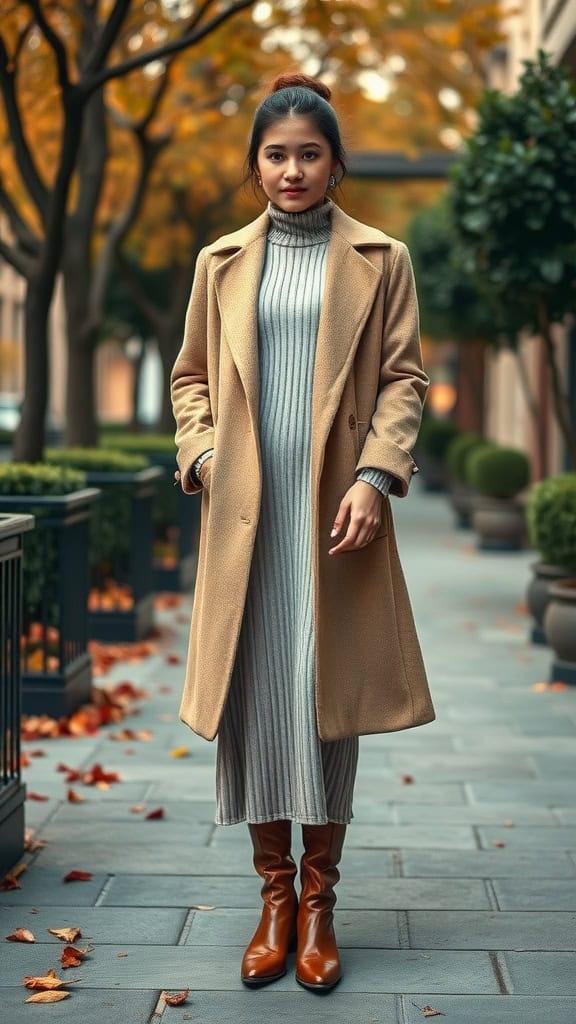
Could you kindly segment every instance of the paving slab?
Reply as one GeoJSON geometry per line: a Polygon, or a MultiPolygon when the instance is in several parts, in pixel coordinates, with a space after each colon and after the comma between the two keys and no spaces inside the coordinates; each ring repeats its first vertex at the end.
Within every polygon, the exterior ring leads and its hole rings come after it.
{"type": "Polygon", "coordinates": [[[575,958],[573,953],[563,952],[507,952],[503,954],[513,985],[514,992],[519,994],[559,996],[568,995],[576,995],[576,981],[575,958]]]}
{"type": "MultiPolygon", "coordinates": [[[[335,928],[340,948],[398,948],[400,944],[400,935],[398,915],[395,911],[353,911],[337,909],[335,915],[335,928]]],[[[246,945],[258,924],[259,914],[257,907],[250,910],[214,910],[210,912],[194,912],[191,927],[186,938],[186,944],[195,946],[246,945]]]]}
{"type": "MultiPolygon", "coordinates": [[[[234,991],[242,989],[240,966],[244,947],[138,946],[125,944],[97,946],[74,976],[80,978],[83,989],[115,988],[125,989],[159,988],[234,991]]],[[[408,992],[429,988],[437,991],[494,993],[499,990],[488,954],[482,951],[344,949],[342,953],[343,979],[338,989],[343,992],[408,992]]],[[[3,951],[3,982],[9,986],[19,985],[23,975],[39,974],[58,964],[57,951],[50,958],[44,945],[8,943],[3,951]]],[[[298,989],[292,969],[275,986],[278,991],[298,989]]]]}
{"type": "MultiPolygon", "coordinates": [[[[445,1016],[446,1021],[456,1024],[569,1024],[576,1019],[576,999],[565,997],[547,997],[514,995],[496,996],[488,995],[476,996],[439,994],[428,992],[402,997],[405,1024],[422,1024],[423,1018],[422,1007],[431,1006],[445,1016]]],[[[445,1019],[437,1016],[438,1021],[445,1019]]]]}
{"type": "Polygon", "coordinates": [[[576,849],[576,827],[559,825],[555,827],[549,827],[538,825],[529,827],[517,826],[510,828],[479,827],[477,831],[483,846],[490,847],[497,841],[503,841],[510,847],[537,849],[576,849]]]}
{"type": "Polygon", "coordinates": [[[573,778],[569,779],[564,778],[549,782],[534,781],[522,783],[505,781],[485,783],[473,780],[467,787],[471,800],[481,802],[512,802],[536,804],[553,807],[557,805],[576,805],[576,786],[573,778]]]}
{"type": "Polygon", "coordinates": [[[89,870],[85,865],[77,863],[71,857],[60,870],[49,868],[44,869],[35,863],[19,877],[20,889],[4,891],[0,893],[0,906],[16,906],[25,907],[46,905],[67,907],[90,906],[96,902],[108,879],[107,873],[97,872],[93,874],[93,878],[87,881],[64,882],[62,877],[72,870],[89,870]]]}
{"type": "Polygon", "coordinates": [[[485,823],[502,825],[511,819],[515,825],[557,825],[559,820],[551,809],[538,806],[527,805],[510,801],[506,806],[501,803],[477,802],[467,806],[441,804],[432,806],[423,803],[403,804],[393,804],[393,811],[401,824],[410,824],[415,822],[446,823],[465,823],[476,825],[485,823]]]}
{"type": "Polygon", "coordinates": [[[543,911],[576,910],[576,879],[566,879],[544,878],[534,879],[519,877],[495,879],[493,884],[500,910],[539,910],[543,911]]]}
{"type": "Polygon", "coordinates": [[[519,849],[496,848],[471,851],[463,850],[445,852],[436,850],[422,851],[403,850],[401,855],[402,871],[405,876],[448,878],[452,877],[485,878],[530,878],[534,879],[561,878],[571,878],[576,882],[576,866],[567,853],[556,850],[546,850],[544,857],[541,852],[519,849]]]}
{"type": "Polygon", "coordinates": [[[251,908],[258,906],[262,881],[255,875],[235,878],[212,876],[185,876],[176,874],[167,876],[137,874],[114,877],[103,898],[102,905],[117,906],[191,907],[195,904],[208,904],[222,907],[251,908]]]}
{"type": "Polygon", "coordinates": [[[214,851],[204,846],[194,846],[195,833],[191,833],[191,840],[182,839],[160,842],[156,841],[147,843],[142,841],[119,843],[117,839],[86,842],[71,840],[64,846],[58,841],[52,840],[42,853],[42,866],[67,866],[72,858],[76,863],[83,864],[89,870],[102,870],[119,875],[126,875],[154,873],[169,874],[184,868],[189,874],[207,875],[254,875],[251,861],[247,848],[241,856],[237,849],[230,849],[228,857],[223,850],[214,851]]]}
{"type": "MultiPolygon", "coordinates": [[[[155,990],[118,991],[103,985],[100,989],[83,991],[80,986],[74,986],[69,997],[43,1010],[57,1014],[58,1024],[103,1024],[114,1021],[122,1021],[122,1024],[147,1024],[157,1003],[159,992],[155,990]]],[[[26,1004],[25,999],[33,993],[21,984],[19,987],[2,987],[2,1015],[6,1024],[27,1024],[32,1021],[36,1024],[43,1009],[35,1004],[26,1004]]]]}
{"type": "Polygon", "coordinates": [[[576,950],[576,912],[553,912],[455,911],[408,911],[408,923],[411,948],[422,948],[508,950],[576,950]]]}
{"type": "MultiPolygon", "coordinates": [[[[146,820],[143,815],[127,815],[125,820],[107,820],[105,827],[105,835],[107,842],[121,847],[123,843],[130,844],[169,844],[179,841],[188,841],[191,845],[200,846],[207,845],[212,833],[213,826],[208,824],[194,823],[176,818],[170,818],[167,813],[163,819],[146,820]]],[[[99,822],[80,820],[73,826],[73,839],[80,842],[89,843],[98,841],[103,836],[103,826],[99,822]]],[[[42,829],[43,837],[53,843],[65,844],[70,834],[71,826],[67,821],[59,822],[53,819],[42,829]]]]}
{"type": "Polygon", "coordinates": [[[317,996],[300,988],[296,991],[278,991],[277,985],[270,988],[235,992],[192,992],[182,1008],[167,1007],[161,1020],[170,1024],[184,1020],[181,1010],[188,1010],[193,1020],[203,1024],[268,1024],[272,1021],[282,1024],[311,1024],[311,1018],[314,1024],[350,1024],[351,1020],[363,1024],[401,1024],[397,1011],[397,999],[394,995],[357,993],[352,995],[343,993],[341,987],[323,996],[317,996]]]}
{"type": "MultiPolygon", "coordinates": [[[[82,932],[80,946],[87,942],[102,944],[113,944],[125,942],[134,942],[137,936],[138,943],[148,945],[177,944],[189,912],[182,909],[157,907],[153,909],[79,906],[63,908],[58,904],[54,906],[43,906],[33,913],[33,908],[12,906],[0,908],[0,940],[20,927],[29,928],[33,933],[37,943],[43,943],[63,948],[62,941],[48,932],[48,928],[80,927],[82,932]]],[[[58,955],[58,950],[52,950],[53,954],[58,955]]]]}

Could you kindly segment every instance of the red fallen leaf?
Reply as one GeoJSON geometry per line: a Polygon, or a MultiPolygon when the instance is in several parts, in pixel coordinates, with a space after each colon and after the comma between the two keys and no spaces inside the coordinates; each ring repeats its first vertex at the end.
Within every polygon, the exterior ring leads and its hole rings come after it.
{"type": "Polygon", "coordinates": [[[5,938],[9,941],[31,943],[37,942],[33,934],[29,929],[19,928],[5,938]]]}
{"type": "Polygon", "coordinates": [[[50,799],[49,795],[40,794],[33,791],[27,791],[27,799],[38,801],[46,801],[50,799]]]}
{"type": "Polygon", "coordinates": [[[20,864],[9,873],[4,876],[0,881],[0,891],[7,891],[15,889],[20,889],[21,887],[18,881],[19,876],[26,870],[27,864],[20,864]]]}
{"type": "Polygon", "coordinates": [[[91,872],[82,871],[78,870],[71,870],[63,879],[64,882],[81,881],[86,881],[91,880],[93,876],[91,872]]]}
{"type": "Polygon", "coordinates": [[[166,659],[167,663],[172,665],[181,664],[183,659],[178,655],[174,654],[169,654],[166,659]]]}
{"type": "Polygon", "coordinates": [[[28,756],[25,752],[22,752],[20,756],[20,767],[23,768],[28,767],[30,764],[30,760],[28,756]]]}
{"type": "Polygon", "coordinates": [[[145,820],[152,820],[164,818],[164,810],[161,806],[145,815],[145,820]]]}
{"type": "Polygon", "coordinates": [[[47,929],[49,933],[53,934],[62,941],[73,943],[81,936],[81,929],[75,925],[71,927],[56,929],[47,929]]]}
{"type": "Polygon", "coordinates": [[[506,846],[505,842],[501,840],[493,840],[493,846],[501,848],[506,846]]]}
{"type": "Polygon", "coordinates": [[[67,793],[67,798],[68,802],[75,803],[86,802],[87,798],[81,795],[71,788],[68,788],[67,793]]]}
{"type": "Polygon", "coordinates": [[[569,684],[562,681],[552,681],[550,684],[550,689],[556,691],[569,689],[569,684]]]}
{"type": "Polygon", "coordinates": [[[61,762],[56,766],[55,770],[58,772],[65,772],[70,773],[75,771],[76,770],[69,767],[69,766],[61,762]]]}
{"type": "Polygon", "coordinates": [[[105,772],[100,763],[95,763],[91,769],[81,774],[81,781],[86,785],[97,785],[101,783],[107,784],[120,781],[120,775],[116,772],[105,772]]]}
{"type": "Polygon", "coordinates": [[[29,756],[32,757],[41,757],[46,756],[46,752],[42,749],[39,749],[41,748],[29,751],[29,756]]]}
{"type": "Polygon", "coordinates": [[[163,990],[161,994],[167,1004],[174,1006],[180,1005],[185,1002],[191,990],[187,989],[184,991],[176,994],[170,995],[163,990]]]}
{"type": "Polygon", "coordinates": [[[87,954],[93,951],[94,947],[90,946],[83,949],[70,945],[66,945],[62,951],[60,959],[61,959],[61,964],[64,969],[80,966],[87,954]]]}
{"type": "Polygon", "coordinates": [[[414,777],[409,774],[405,774],[401,776],[401,782],[404,784],[410,784],[414,782],[414,777]]]}

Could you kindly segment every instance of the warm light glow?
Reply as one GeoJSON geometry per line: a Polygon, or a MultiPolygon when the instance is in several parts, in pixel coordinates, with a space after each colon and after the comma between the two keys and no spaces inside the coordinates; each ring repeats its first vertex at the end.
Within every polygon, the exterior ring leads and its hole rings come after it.
{"type": "Polygon", "coordinates": [[[427,399],[427,403],[435,414],[439,416],[447,415],[455,407],[457,396],[456,388],[451,384],[447,382],[432,382],[429,388],[427,399]]]}

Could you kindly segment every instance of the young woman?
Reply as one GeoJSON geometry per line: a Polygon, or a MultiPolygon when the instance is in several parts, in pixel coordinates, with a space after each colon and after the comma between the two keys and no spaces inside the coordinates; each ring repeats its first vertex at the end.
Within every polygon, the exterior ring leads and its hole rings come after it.
{"type": "Polygon", "coordinates": [[[179,717],[209,741],[217,735],[217,824],[248,822],[257,873],[264,879],[262,919],[242,959],[242,978],[249,986],[271,982],[285,974],[287,952],[296,944],[296,979],[306,987],[323,991],[336,985],[342,973],[333,930],[334,891],[346,828],[351,819],[359,735],[405,729],[433,721],[435,716],[396,546],[388,494],[405,496],[416,467],[410,454],[418,431],[428,379],[422,367],[416,294],[409,252],[403,243],[346,215],[330,197],[345,169],[343,145],[327,86],[299,74],[278,79],[255,113],[248,153],[249,173],[268,201],[266,210],[253,222],[200,251],[186,321],[184,341],[171,378],[180,481],[185,493],[201,492],[202,522],[187,671],[179,717]],[[291,854],[291,822],[303,825],[300,898],[293,887],[297,869],[291,854]]]}

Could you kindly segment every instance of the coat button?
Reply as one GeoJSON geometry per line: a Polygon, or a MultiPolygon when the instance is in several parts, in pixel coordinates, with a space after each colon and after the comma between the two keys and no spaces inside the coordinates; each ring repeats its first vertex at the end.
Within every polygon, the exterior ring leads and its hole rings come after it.
{"type": "Polygon", "coordinates": [[[356,425],[356,420],[354,415],[350,414],[348,421],[350,429],[354,429],[356,425]]]}

